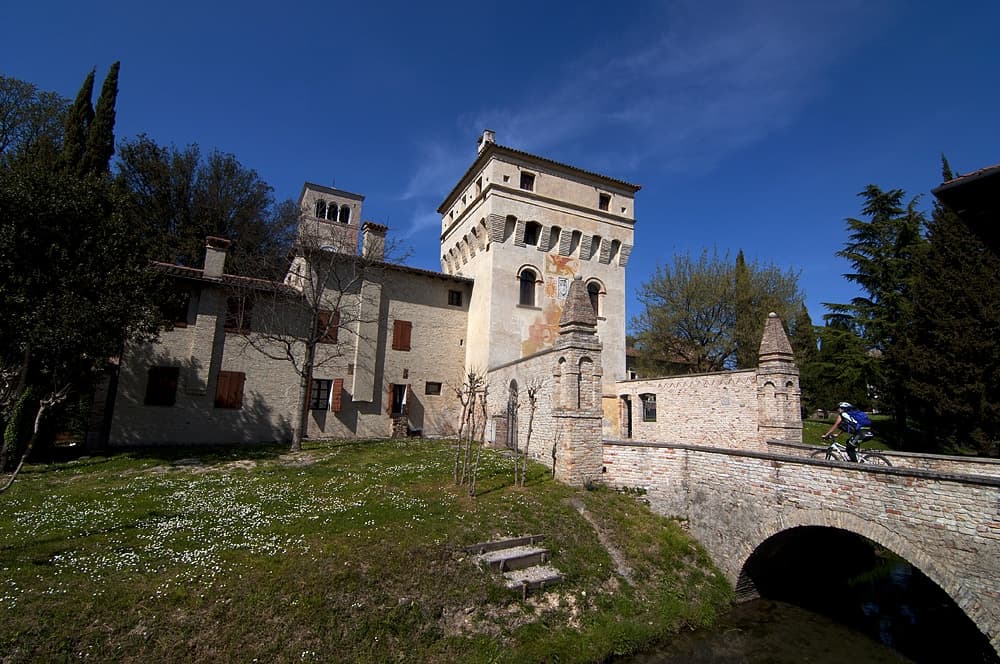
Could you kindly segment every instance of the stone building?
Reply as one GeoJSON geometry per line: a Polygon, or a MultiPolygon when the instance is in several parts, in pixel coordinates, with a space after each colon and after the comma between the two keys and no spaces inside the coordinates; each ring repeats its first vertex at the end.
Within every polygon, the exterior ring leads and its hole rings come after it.
{"type": "Polygon", "coordinates": [[[469,370],[489,379],[490,436],[495,446],[529,446],[531,456],[555,466],[559,477],[578,483],[600,473],[602,439],[664,439],[755,447],[768,437],[799,438],[798,376],[779,320],[768,320],[758,371],[628,381],[625,341],[625,270],[634,241],[635,201],[638,186],[497,144],[492,131],[480,136],[476,158],[437,210],[442,215],[440,273],[385,261],[386,226],[362,221],[363,195],[307,183],[302,189],[297,249],[282,283],[224,274],[227,240],[209,237],[203,268],[156,264],[174,280],[186,303],[156,343],[126,348],[107,409],[105,436],[111,445],[288,440],[298,420],[300,385],[308,385],[306,437],[321,438],[453,435],[461,417],[455,391],[469,370]],[[530,389],[538,396],[531,441],[527,440],[526,396],[530,389]],[[317,360],[311,377],[298,370],[307,351],[317,360]]]}

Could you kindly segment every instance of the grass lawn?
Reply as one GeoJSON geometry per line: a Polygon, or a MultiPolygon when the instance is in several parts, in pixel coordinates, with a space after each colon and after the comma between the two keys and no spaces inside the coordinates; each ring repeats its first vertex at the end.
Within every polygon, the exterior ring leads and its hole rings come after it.
{"type": "Polygon", "coordinates": [[[0,656],[3,662],[79,660],[106,661],[334,661],[357,662],[418,661],[454,662],[599,661],[612,654],[632,652],[683,627],[709,624],[731,598],[730,589],[699,546],[675,523],[655,515],[634,495],[569,488],[552,480],[543,466],[533,466],[525,489],[512,487],[512,461],[500,454],[485,451],[475,499],[451,483],[453,448],[435,441],[312,443],[296,456],[277,448],[145,451],[28,467],[0,501],[0,656]],[[548,592],[523,601],[461,551],[463,546],[495,538],[540,533],[567,581],[548,592]],[[616,562],[574,504],[582,505],[620,556],[616,562]],[[628,579],[615,571],[629,567],[628,579]]]}

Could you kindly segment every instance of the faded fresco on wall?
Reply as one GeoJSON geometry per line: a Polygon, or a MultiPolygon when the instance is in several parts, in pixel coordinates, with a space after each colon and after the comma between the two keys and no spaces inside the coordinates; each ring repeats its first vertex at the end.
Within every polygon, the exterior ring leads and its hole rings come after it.
{"type": "Polygon", "coordinates": [[[541,310],[530,319],[522,333],[521,357],[524,357],[551,347],[558,336],[558,325],[562,313],[563,303],[568,292],[570,284],[579,270],[579,258],[546,253],[543,271],[543,284],[541,296],[541,310]]]}

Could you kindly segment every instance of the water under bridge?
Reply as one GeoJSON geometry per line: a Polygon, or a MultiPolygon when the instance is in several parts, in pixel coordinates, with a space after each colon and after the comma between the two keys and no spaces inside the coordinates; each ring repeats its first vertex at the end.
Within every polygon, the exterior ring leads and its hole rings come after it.
{"type": "Polygon", "coordinates": [[[1000,460],[891,453],[892,467],[826,461],[808,456],[816,447],[772,442],[764,452],[679,444],[605,440],[603,453],[607,482],[613,486],[643,487],[653,509],[664,515],[685,519],[692,534],[703,544],[736,589],[745,591],[754,585],[746,562],[771,539],[803,526],[833,528],[861,535],[902,557],[940,587],[1000,651],[1000,460]]]}

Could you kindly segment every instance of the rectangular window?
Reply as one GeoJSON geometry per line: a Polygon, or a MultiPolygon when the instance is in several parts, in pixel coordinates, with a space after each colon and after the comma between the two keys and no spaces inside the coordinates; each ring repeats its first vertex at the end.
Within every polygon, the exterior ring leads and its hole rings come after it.
{"type": "Polygon", "coordinates": [[[171,406],[175,404],[179,373],[179,367],[150,367],[147,376],[147,383],[144,404],[152,406],[171,406]]]}
{"type": "Polygon", "coordinates": [[[411,350],[411,338],[412,322],[400,320],[394,320],[393,331],[392,349],[395,350],[407,351],[411,350]]]}
{"type": "Polygon", "coordinates": [[[215,400],[215,408],[222,409],[241,409],[243,404],[245,377],[245,372],[220,371],[218,376],[215,400]]]}
{"type": "Polygon", "coordinates": [[[441,393],[442,383],[438,382],[431,382],[429,381],[425,383],[425,395],[440,395],[441,393]]]}
{"type": "Polygon", "coordinates": [[[250,297],[243,296],[241,297],[233,297],[227,298],[227,309],[225,323],[225,331],[243,333],[250,331],[252,317],[253,301],[250,297]]]}
{"type": "Polygon", "coordinates": [[[339,311],[320,311],[317,316],[317,335],[319,343],[334,344],[338,342],[339,315],[339,311]]]}
{"type": "Polygon", "coordinates": [[[167,327],[187,327],[189,306],[192,298],[192,294],[190,290],[185,288],[178,288],[171,293],[169,300],[161,307],[164,322],[167,327]]]}
{"type": "Polygon", "coordinates": [[[520,175],[520,189],[528,191],[534,191],[535,178],[534,174],[522,171],[520,175]]]}
{"type": "Polygon", "coordinates": [[[656,398],[654,394],[644,394],[639,395],[642,402],[643,412],[643,422],[656,422],[656,398]]]}
{"type": "Polygon", "coordinates": [[[448,305],[455,306],[462,307],[463,296],[462,298],[463,292],[454,290],[449,290],[448,295],[448,305]]]}
{"type": "Polygon", "coordinates": [[[601,193],[599,196],[599,209],[607,212],[610,208],[611,197],[607,194],[601,193]]]}
{"type": "Polygon", "coordinates": [[[313,379],[311,388],[310,405],[310,410],[320,410],[324,411],[330,409],[330,398],[332,390],[333,381],[328,379],[313,379]]]}

